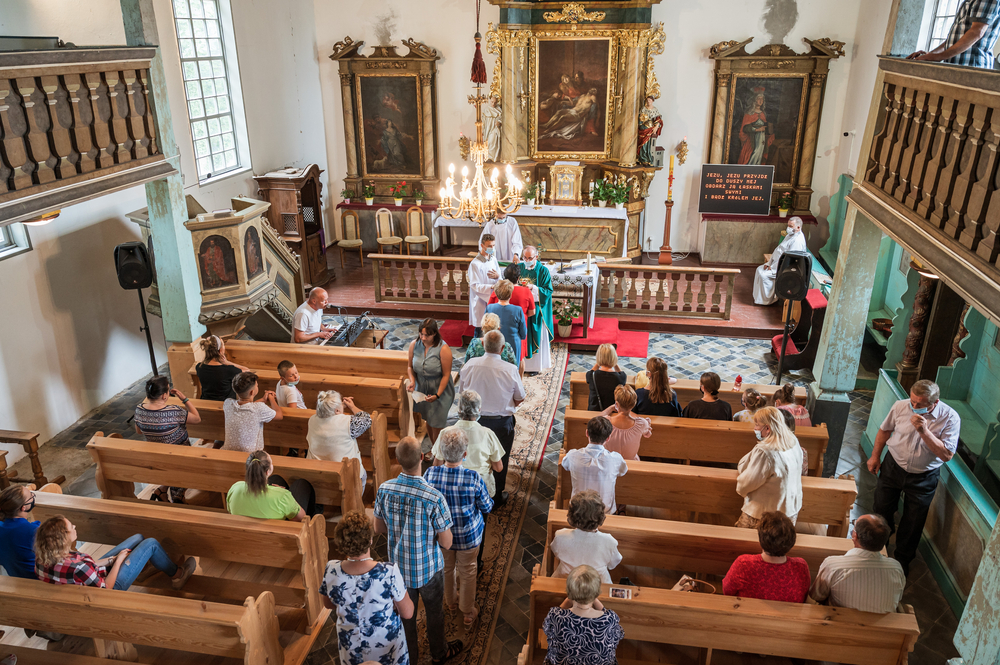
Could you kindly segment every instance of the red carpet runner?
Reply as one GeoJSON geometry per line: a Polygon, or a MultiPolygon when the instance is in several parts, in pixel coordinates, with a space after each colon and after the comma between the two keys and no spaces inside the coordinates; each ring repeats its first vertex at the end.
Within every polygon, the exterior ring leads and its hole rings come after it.
{"type": "MultiPolygon", "coordinates": [[[[619,330],[617,319],[597,317],[586,339],[583,335],[582,319],[577,319],[572,328],[571,335],[566,338],[558,337],[553,341],[589,349],[595,349],[603,343],[610,343],[615,345],[619,357],[647,358],[648,354],[649,333],[619,330]]],[[[461,320],[446,320],[440,328],[440,333],[444,341],[452,347],[461,347],[472,338],[474,330],[472,326],[461,320]]]]}

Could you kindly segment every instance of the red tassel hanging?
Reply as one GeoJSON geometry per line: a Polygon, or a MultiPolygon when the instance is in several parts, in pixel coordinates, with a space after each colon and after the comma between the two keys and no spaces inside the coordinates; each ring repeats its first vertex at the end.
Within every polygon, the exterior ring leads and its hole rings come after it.
{"type": "Polygon", "coordinates": [[[475,35],[476,46],[471,73],[471,82],[478,84],[485,84],[487,81],[487,75],[486,68],[482,54],[481,47],[482,36],[478,31],[475,35]]]}

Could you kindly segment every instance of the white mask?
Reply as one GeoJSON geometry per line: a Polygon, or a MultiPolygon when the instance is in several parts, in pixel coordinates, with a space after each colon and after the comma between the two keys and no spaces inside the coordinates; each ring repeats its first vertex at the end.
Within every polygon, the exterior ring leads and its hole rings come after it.
{"type": "Polygon", "coordinates": [[[794,234],[797,230],[796,228],[792,226],[788,226],[787,229],[787,234],[790,235],[794,234]]]}
{"type": "Polygon", "coordinates": [[[528,270],[532,270],[535,268],[537,261],[534,259],[530,260],[525,260],[525,265],[528,270]]]}
{"type": "Polygon", "coordinates": [[[495,252],[495,249],[491,247],[485,250],[485,256],[490,257],[494,256],[495,252]]]}

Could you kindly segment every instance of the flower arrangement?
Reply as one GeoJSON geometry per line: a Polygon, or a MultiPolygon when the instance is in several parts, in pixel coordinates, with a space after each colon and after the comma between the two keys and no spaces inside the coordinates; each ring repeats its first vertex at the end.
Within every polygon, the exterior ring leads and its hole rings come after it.
{"type": "Polygon", "coordinates": [[[781,194],[778,200],[778,208],[782,210],[791,210],[793,203],[793,197],[791,192],[786,191],[781,194]]]}
{"type": "Polygon", "coordinates": [[[575,318],[581,316],[581,307],[579,303],[574,300],[561,300],[553,302],[553,313],[560,326],[570,326],[575,318]]]}
{"type": "Polygon", "coordinates": [[[609,183],[608,185],[609,191],[607,200],[616,204],[622,204],[626,203],[628,199],[629,185],[625,181],[617,183],[609,183]]]}
{"type": "Polygon", "coordinates": [[[347,189],[343,189],[340,194],[340,196],[344,199],[349,199],[353,196],[354,192],[351,190],[347,189]]]}
{"type": "Polygon", "coordinates": [[[533,200],[537,198],[538,189],[538,185],[536,182],[532,182],[526,187],[524,195],[525,200],[533,200]]]}
{"type": "Polygon", "coordinates": [[[363,197],[367,199],[373,198],[375,194],[375,187],[371,184],[367,184],[363,186],[363,197]]]}
{"type": "Polygon", "coordinates": [[[407,185],[407,181],[401,181],[389,186],[391,187],[389,189],[391,195],[396,199],[402,199],[405,194],[405,192],[407,185]]]}
{"type": "Polygon", "coordinates": [[[423,190],[419,190],[414,192],[414,197],[419,204],[426,196],[426,194],[423,190]]]}
{"type": "Polygon", "coordinates": [[[611,193],[610,189],[614,186],[605,179],[603,178],[594,182],[593,199],[599,201],[608,201],[611,193]]]}

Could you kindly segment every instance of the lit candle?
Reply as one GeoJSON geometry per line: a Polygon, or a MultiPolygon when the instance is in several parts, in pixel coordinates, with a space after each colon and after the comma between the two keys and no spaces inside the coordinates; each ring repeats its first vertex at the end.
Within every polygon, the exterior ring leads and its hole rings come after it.
{"type": "Polygon", "coordinates": [[[675,157],[672,153],[669,159],[669,173],[670,177],[672,177],[674,173],[675,157]]]}
{"type": "Polygon", "coordinates": [[[591,270],[591,254],[589,251],[587,254],[587,273],[589,274],[591,270]]]}
{"type": "Polygon", "coordinates": [[[589,191],[592,192],[594,191],[595,184],[593,180],[592,179],[589,183],[589,191]]]}

